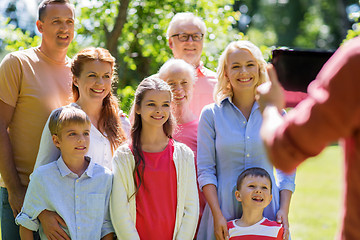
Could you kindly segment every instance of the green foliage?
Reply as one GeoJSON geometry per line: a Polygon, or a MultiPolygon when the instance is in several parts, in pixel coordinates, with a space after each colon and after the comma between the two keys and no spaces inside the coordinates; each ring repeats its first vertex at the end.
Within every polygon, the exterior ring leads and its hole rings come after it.
{"type": "Polygon", "coordinates": [[[296,48],[309,48],[336,49],[340,44],[346,35],[346,30],[351,27],[351,22],[347,17],[345,9],[346,4],[358,4],[359,0],[308,0],[296,1],[282,0],[275,1],[263,0],[259,1],[247,0],[235,0],[235,12],[239,9],[238,14],[242,17],[247,16],[251,18],[251,21],[247,27],[243,27],[245,33],[249,38],[249,40],[259,45],[263,44],[269,46],[275,45],[296,48]]]}
{"type": "Polygon", "coordinates": [[[120,108],[126,113],[129,114],[132,104],[134,97],[135,89],[131,86],[127,86],[122,89],[118,88],[117,90],[117,94],[119,101],[120,108]]]}
{"type": "Polygon", "coordinates": [[[10,19],[8,19],[0,23],[0,39],[4,40],[3,41],[3,44],[5,44],[5,50],[9,52],[14,51],[16,51],[22,49],[26,49],[32,47],[38,46],[40,44],[41,38],[38,36],[31,37],[29,31],[25,31],[25,32],[19,28],[17,28],[13,25],[9,23],[10,19]]]}
{"type": "Polygon", "coordinates": [[[352,29],[348,30],[348,33],[345,39],[344,38],[344,42],[345,42],[349,40],[358,36],[360,36],[360,23],[357,23],[355,28],[354,30],[352,29]]]}
{"type": "MultiPolygon", "coordinates": [[[[232,25],[235,21],[235,15],[228,1],[182,0],[154,1],[148,0],[134,0],[129,3],[127,15],[127,20],[122,30],[122,33],[118,40],[118,53],[117,60],[118,64],[119,86],[121,88],[127,85],[135,86],[140,81],[144,78],[157,72],[160,66],[167,60],[173,56],[167,44],[166,33],[167,27],[172,17],[178,12],[184,12],[188,11],[193,12],[204,19],[209,30],[205,40],[205,47],[202,59],[207,67],[214,70],[217,64],[217,60],[221,52],[231,40],[239,39],[237,32],[233,30],[232,25]]],[[[121,1],[113,0],[103,2],[104,1],[92,1],[93,6],[82,6],[78,19],[79,22],[77,32],[78,39],[82,39],[79,44],[87,45],[88,43],[97,46],[105,46],[106,40],[106,31],[104,25],[110,32],[113,28],[118,12],[118,7],[121,1]]],[[[82,2],[78,1],[79,6],[82,2]]]]}
{"type": "Polygon", "coordinates": [[[351,19],[356,22],[351,29],[347,31],[347,35],[343,42],[344,43],[349,40],[358,36],[360,36],[360,22],[359,24],[360,16],[360,10],[359,12],[355,12],[353,13],[349,16],[350,18],[351,19]]]}

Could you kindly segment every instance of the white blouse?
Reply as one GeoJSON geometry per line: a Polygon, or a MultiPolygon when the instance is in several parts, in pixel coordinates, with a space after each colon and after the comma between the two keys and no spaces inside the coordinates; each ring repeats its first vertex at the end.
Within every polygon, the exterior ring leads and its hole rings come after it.
{"type": "MultiPolygon", "coordinates": [[[[102,134],[93,124],[91,124],[90,135],[90,144],[89,149],[86,155],[90,157],[94,162],[99,164],[111,170],[112,168],[112,156],[111,145],[107,137],[102,134]]],[[[34,170],[40,166],[57,160],[60,156],[60,150],[54,145],[52,140],[52,136],[48,127],[49,122],[51,114],[56,110],[53,110],[48,119],[44,127],[41,138],[39,149],[37,156],[35,165],[34,170]]],[[[121,121],[122,127],[126,135],[129,136],[130,127],[130,123],[127,117],[121,116],[121,121]]],[[[75,103],[71,103],[70,106],[81,107],[75,103]]]]}

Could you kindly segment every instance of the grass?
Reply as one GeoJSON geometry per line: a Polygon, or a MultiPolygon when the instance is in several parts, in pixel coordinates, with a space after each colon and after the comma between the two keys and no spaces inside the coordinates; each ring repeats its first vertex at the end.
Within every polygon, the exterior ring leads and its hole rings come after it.
{"type": "Polygon", "coordinates": [[[333,239],[337,232],[340,218],[339,215],[341,204],[342,172],[342,152],[340,146],[328,146],[319,156],[309,159],[298,167],[296,179],[296,189],[291,202],[289,217],[292,239],[297,240],[326,240],[333,239]]]}

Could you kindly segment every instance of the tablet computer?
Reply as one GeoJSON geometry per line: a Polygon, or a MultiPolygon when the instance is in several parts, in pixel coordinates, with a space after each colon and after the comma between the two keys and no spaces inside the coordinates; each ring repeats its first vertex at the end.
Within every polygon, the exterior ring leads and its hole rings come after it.
{"type": "Polygon", "coordinates": [[[328,59],[333,55],[334,51],[318,50],[304,50],[282,49],[276,49],[272,51],[272,63],[275,68],[280,82],[285,90],[289,91],[302,92],[306,93],[308,85],[314,80],[321,69],[328,59]]]}

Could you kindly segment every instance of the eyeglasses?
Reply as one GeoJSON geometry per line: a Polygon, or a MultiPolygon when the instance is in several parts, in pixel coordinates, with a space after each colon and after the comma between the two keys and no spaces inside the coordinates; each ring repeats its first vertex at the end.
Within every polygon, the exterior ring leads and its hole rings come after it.
{"type": "Polygon", "coordinates": [[[185,33],[178,33],[180,34],[175,34],[170,37],[174,37],[177,36],[179,40],[179,41],[184,42],[188,41],[190,37],[191,37],[193,41],[201,41],[203,38],[204,34],[200,33],[189,34],[185,33]]]}

